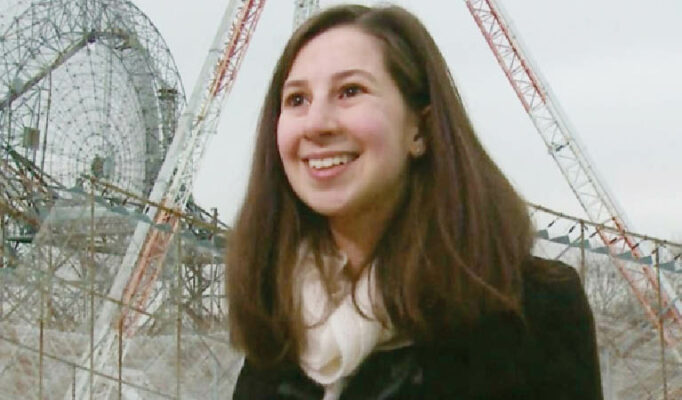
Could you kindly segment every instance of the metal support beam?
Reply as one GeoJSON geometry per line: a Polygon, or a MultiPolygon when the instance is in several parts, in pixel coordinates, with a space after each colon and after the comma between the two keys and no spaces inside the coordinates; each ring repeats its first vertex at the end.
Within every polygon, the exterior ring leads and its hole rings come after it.
{"type": "MultiPolygon", "coordinates": [[[[664,305],[673,304],[670,315],[675,323],[667,325],[665,331],[666,343],[673,347],[682,337],[682,303],[672,301],[677,297],[671,284],[663,277],[659,280],[651,267],[642,264],[641,269],[647,281],[639,281],[617,256],[627,249],[636,258],[640,258],[641,250],[626,233],[627,229],[623,215],[594,169],[594,164],[588,157],[554,96],[525,51],[520,40],[513,31],[508,17],[496,0],[465,0],[466,5],[527,113],[530,117],[548,150],[590,220],[608,229],[598,228],[598,234],[606,246],[614,264],[626,280],[645,311],[654,327],[658,327],[659,321],[650,299],[651,291],[662,292],[664,305]]],[[[682,359],[678,352],[674,351],[678,359],[682,359]]]]}
{"type": "Polygon", "coordinates": [[[319,0],[294,0],[295,5],[294,16],[294,30],[299,26],[307,19],[317,11],[319,7],[319,0]]]}
{"type": "MultiPolygon", "coordinates": [[[[189,199],[199,163],[207,146],[208,139],[215,133],[223,103],[232,86],[266,0],[231,0],[227,8],[188,104],[178,123],[177,130],[151,193],[150,200],[172,209],[182,209],[189,199]]],[[[109,290],[108,297],[122,300],[124,307],[120,310],[115,303],[105,302],[95,323],[93,358],[93,368],[100,371],[113,369],[116,357],[116,345],[119,341],[115,327],[122,323],[121,333],[129,338],[135,334],[140,324],[140,311],[144,310],[146,315],[153,311],[150,307],[151,292],[164,264],[173,237],[179,226],[179,219],[175,213],[154,207],[148,207],[145,214],[157,225],[163,224],[170,227],[168,233],[158,230],[145,223],[138,224],[125,256],[109,290]]],[[[79,372],[76,378],[75,391],[66,393],[65,400],[74,396],[79,399],[91,398],[98,387],[96,382],[90,384],[88,372],[79,372]]],[[[110,386],[98,391],[97,398],[108,399],[110,386]]],[[[126,355],[127,341],[123,341],[121,351],[123,359],[126,355]]],[[[84,365],[88,362],[89,356],[82,359],[84,365]]]]}

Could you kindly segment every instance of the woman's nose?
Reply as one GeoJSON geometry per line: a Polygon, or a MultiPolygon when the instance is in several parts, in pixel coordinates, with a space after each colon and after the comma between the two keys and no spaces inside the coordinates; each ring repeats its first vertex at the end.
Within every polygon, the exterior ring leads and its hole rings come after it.
{"type": "Polygon", "coordinates": [[[338,128],[337,114],[334,109],[333,105],[325,101],[316,101],[311,103],[306,115],[305,126],[305,131],[306,135],[313,139],[319,137],[325,137],[336,132],[338,128]]]}

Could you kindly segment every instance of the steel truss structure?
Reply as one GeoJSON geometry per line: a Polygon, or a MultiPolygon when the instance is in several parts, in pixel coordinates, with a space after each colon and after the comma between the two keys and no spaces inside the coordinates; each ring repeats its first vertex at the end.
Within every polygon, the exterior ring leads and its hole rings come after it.
{"type": "Polygon", "coordinates": [[[298,26],[313,14],[319,7],[319,0],[295,0],[294,21],[294,27],[298,26]]]}
{"type": "Polygon", "coordinates": [[[12,260],[13,267],[0,269],[0,399],[29,398],[64,398],[67,393],[72,393],[81,372],[98,379],[96,395],[102,397],[107,387],[127,398],[212,398],[231,389],[240,358],[230,349],[225,326],[224,266],[221,261],[227,234],[226,226],[195,205],[180,213],[91,177],[89,190],[52,188],[59,197],[47,214],[31,216],[41,221],[40,230],[34,239],[30,251],[19,259],[12,260]],[[169,227],[152,222],[143,211],[149,207],[155,207],[177,216],[179,228],[165,260],[166,264],[156,283],[151,301],[155,304],[154,311],[135,309],[107,295],[116,267],[120,265],[135,229],[141,223],[149,225],[150,230],[166,231],[169,227]],[[116,324],[111,328],[119,333],[114,365],[101,368],[81,364],[81,352],[96,349],[96,316],[107,304],[139,314],[138,336],[124,340],[123,324],[116,324]],[[123,357],[124,348],[130,351],[123,357]]]}
{"type": "MultiPolygon", "coordinates": [[[[154,399],[215,398],[229,393],[240,365],[239,355],[231,352],[225,323],[223,246],[230,232],[206,212],[180,213],[164,208],[179,218],[182,227],[173,240],[155,289],[153,308],[134,308],[106,294],[112,275],[107,267],[121,262],[136,225],[144,222],[152,230],[168,230],[167,226],[153,223],[142,211],[148,207],[164,207],[101,182],[92,181],[92,191],[63,190],[52,214],[45,216],[29,257],[17,261],[18,270],[3,271],[0,292],[0,340],[12,354],[1,354],[0,398],[16,398],[18,393],[39,398],[61,398],[76,384],[79,370],[98,377],[98,387],[109,386],[113,397],[154,399]],[[92,368],[80,364],[80,351],[96,346],[96,314],[108,303],[139,315],[140,324],[134,336],[127,338],[120,323],[110,328],[118,331],[114,364],[109,368],[92,368]],[[110,197],[98,195],[106,190],[110,197]]],[[[620,276],[607,268],[608,254],[597,232],[605,227],[531,204],[529,208],[537,228],[538,253],[546,257],[559,258],[575,266],[581,274],[596,317],[602,360],[608,367],[604,378],[615,398],[636,399],[660,396],[665,378],[671,393],[682,388],[679,377],[680,365],[667,354],[660,352],[662,341],[632,298],[620,276]]],[[[672,281],[680,282],[682,245],[628,232],[635,239],[658,250],[651,258],[636,260],[631,256],[620,255],[629,268],[636,270],[643,261],[672,281]]]]}
{"type": "Polygon", "coordinates": [[[90,371],[80,370],[72,392],[66,393],[65,400],[71,397],[84,398],[107,398],[113,388],[106,384],[99,385],[100,377],[95,377],[92,370],[105,370],[113,367],[117,358],[122,359],[126,355],[128,347],[122,336],[132,338],[145,320],[137,310],[153,311],[158,304],[153,295],[158,292],[157,281],[163,269],[173,238],[180,227],[177,215],[166,210],[182,210],[189,199],[198,166],[210,136],[215,133],[223,101],[231,88],[264,4],[264,0],[233,0],[228,5],[187,107],[180,118],[175,136],[149,198],[167,208],[148,207],[144,213],[158,226],[163,226],[168,229],[152,229],[145,223],[138,224],[108,292],[109,297],[121,300],[127,307],[120,309],[111,303],[105,303],[99,310],[93,335],[97,345],[84,355],[81,362],[83,366],[88,365],[90,371]]]}
{"type": "Polygon", "coordinates": [[[676,294],[676,290],[668,280],[658,275],[644,263],[637,273],[630,270],[618,256],[626,252],[636,259],[640,258],[644,252],[651,251],[627,235],[623,212],[619,210],[604,183],[598,176],[591,162],[545,81],[541,77],[537,68],[533,66],[519,39],[512,31],[504,11],[499,3],[493,0],[467,0],[466,4],[527,113],[530,117],[547,148],[590,220],[610,229],[600,229],[598,233],[612,258],[613,263],[628,283],[632,292],[640,302],[653,326],[660,329],[670,350],[681,363],[682,359],[676,346],[682,338],[682,303],[676,294]],[[657,310],[652,300],[653,293],[660,297],[661,308],[657,310]],[[662,318],[670,319],[672,323],[663,326],[662,318]],[[659,316],[662,309],[666,312],[659,316]]]}
{"type": "MultiPolygon", "coordinates": [[[[61,0],[0,2],[0,49],[5,57],[0,67],[0,183],[0,237],[0,398],[97,399],[164,399],[229,397],[241,360],[228,344],[222,256],[230,230],[212,214],[193,204],[190,195],[198,166],[210,137],[215,133],[223,102],[228,95],[265,3],[261,0],[230,0],[198,81],[187,104],[171,55],[153,25],[128,1],[100,0],[61,0]]],[[[674,351],[680,322],[676,294],[680,289],[682,245],[627,231],[620,212],[599,179],[552,96],[524,54],[501,9],[492,1],[464,0],[559,167],[585,209],[588,219],[571,217],[533,204],[528,206],[538,229],[536,253],[568,262],[579,270],[596,316],[607,399],[665,398],[682,392],[682,366],[674,351]],[[629,293],[628,286],[635,291],[637,303],[629,293]]],[[[294,0],[295,27],[317,10],[318,0],[294,0]]]]}
{"type": "MultiPolygon", "coordinates": [[[[66,1],[17,2],[11,7],[3,6],[0,22],[0,151],[0,181],[3,185],[2,195],[16,216],[24,211],[48,208],[54,198],[48,186],[81,187],[87,184],[85,176],[92,174],[140,195],[149,195],[174,134],[180,110],[185,106],[184,90],[170,53],[161,37],[148,19],[132,4],[119,2],[66,1]]],[[[21,253],[37,231],[35,222],[5,217],[2,233],[6,246],[0,247],[0,263],[6,253],[21,253]]]]}
{"type": "Polygon", "coordinates": [[[1,34],[0,51],[0,129],[3,147],[0,156],[7,160],[7,148],[15,150],[65,186],[74,186],[81,182],[83,173],[98,175],[125,189],[141,194],[149,195],[175,131],[175,123],[184,104],[184,92],[175,65],[163,40],[151,23],[138,9],[126,2],[73,1],[64,0],[35,3],[12,19],[1,34]]]}
{"type": "MultiPolygon", "coordinates": [[[[648,398],[657,399],[674,398],[682,392],[682,365],[670,351],[662,334],[668,321],[663,318],[665,307],[658,292],[650,293],[648,299],[659,312],[661,327],[653,326],[637,298],[631,295],[628,284],[617,269],[613,268],[613,256],[599,233],[618,235],[619,231],[610,227],[560,213],[531,203],[529,207],[537,230],[537,242],[535,253],[543,257],[559,259],[575,267],[581,276],[595,316],[602,369],[603,384],[605,399],[637,399],[648,398]]],[[[637,256],[629,251],[617,254],[618,261],[633,275],[641,274],[642,266],[650,267],[659,279],[665,279],[673,284],[676,291],[682,290],[682,244],[663,240],[631,232],[623,232],[643,247],[653,251],[637,256]]]]}

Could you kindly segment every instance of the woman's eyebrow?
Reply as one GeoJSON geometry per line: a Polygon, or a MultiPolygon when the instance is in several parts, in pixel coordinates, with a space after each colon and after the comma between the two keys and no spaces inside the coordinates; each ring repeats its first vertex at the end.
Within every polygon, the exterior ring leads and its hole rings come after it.
{"type": "Polygon", "coordinates": [[[305,86],[306,80],[304,79],[296,79],[292,80],[286,80],[282,87],[283,90],[289,87],[300,87],[305,86]]]}
{"type": "MultiPolygon", "coordinates": [[[[338,81],[357,75],[359,75],[367,79],[373,83],[377,82],[376,81],[376,77],[368,71],[361,69],[355,69],[342,70],[332,74],[331,79],[333,81],[338,81]]],[[[301,87],[306,86],[308,80],[303,78],[304,79],[293,79],[285,81],[282,87],[283,90],[292,87],[301,87]]]]}
{"type": "Polygon", "coordinates": [[[349,70],[340,71],[332,75],[332,79],[338,81],[346,78],[351,76],[358,75],[362,76],[372,82],[376,82],[375,76],[369,72],[363,69],[347,69],[349,70]]]}

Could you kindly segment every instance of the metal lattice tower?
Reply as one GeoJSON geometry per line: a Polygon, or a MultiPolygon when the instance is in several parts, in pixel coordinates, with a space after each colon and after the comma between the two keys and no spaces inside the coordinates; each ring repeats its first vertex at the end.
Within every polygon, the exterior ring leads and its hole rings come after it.
{"type": "Polygon", "coordinates": [[[294,27],[298,26],[304,21],[312,15],[319,7],[319,0],[295,0],[294,21],[294,27]]]}
{"type": "MultiPolygon", "coordinates": [[[[228,5],[187,107],[171,57],[153,26],[134,6],[119,0],[83,0],[40,2],[0,0],[0,44],[12,62],[0,63],[0,109],[3,146],[0,150],[0,199],[0,243],[10,243],[12,248],[0,247],[0,399],[33,398],[217,399],[230,394],[241,359],[230,347],[225,319],[223,245],[229,230],[191,201],[192,184],[204,151],[218,124],[221,108],[231,88],[264,4],[265,0],[232,0],[228,5]],[[52,135],[62,146],[49,146],[52,135]]],[[[583,220],[530,204],[539,239],[536,252],[577,265],[596,315],[600,346],[609,361],[605,379],[623,399],[655,398],[668,389],[681,390],[680,379],[665,381],[681,374],[659,334],[673,303],[656,302],[658,279],[669,282],[673,293],[679,290],[681,245],[625,231],[617,212],[583,220]],[[598,265],[610,258],[636,277],[636,285],[658,317],[658,324],[650,324],[651,315],[626,291],[628,285],[613,268],[598,265]]],[[[502,40],[515,35],[498,23],[505,21],[483,6],[494,2],[472,2],[500,60],[522,102],[527,101],[536,125],[554,129],[546,144],[564,160],[569,141],[562,142],[561,122],[552,122],[551,100],[522,73],[534,75],[515,47],[502,40]]],[[[567,178],[574,177],[575,193],[591,206],[601,194],[577,178],[582,167],[593,165],[584,157],[584,163],[567,164],[567,178]]],[[[317,11],[318,0],[294,0],[294,27],[317,11]]]]}
{"type": "Polygon", "coordinates": [[[614,264],[625,279],[641,304],[653,325],[662,329],[666,342],[678,360],[682,361],[675,347],[682,337],[682,306],[673,286],[665,277],[661,278],[646,264],[633,268],[625,264],[619,255],[628,253],[635,259],[641,259],[643,252],[655,249],[646,249],[626,234],[627,229],[623,213],[618,207],[594,168],[594,164],[589,158],[548,86],[530,60],[519,39],[508,24],[509,19],[499,4],[493,0],[466,0],[466,4],[527,113],[530,117],[547,148],[590,220],[610,230],[600,229],[598,234],[608,249],[614,264]],[[653,303],[654,294],[660,294],[665,312],[660,316],[653,303]],[[662,317],[670,319],[672,323],[663,327],[662,317]]]}
{"type": "MultiPolygon", "coordinates": [[[[196,173],[210,136],[215,133],[223,101],[231,88],[264,4],[265,0],[233,0],[228,5],[187,107],[180,118],[178,129],[150,196],[150,200],[170,208],[179,210],[184,208],[189,198],[196,173]]],[[[117,356],[123,358],[128,348],[122,340],[133,336],[145,320],[137,310],[143,310],[147,313],[154,311],[155,285],[162,271],[173,238],[179,227],[177,216],[167,210],[151,207],[146,210],[147,215],[155,224],[168,226],[167,230],[151,229],[149,224],[139,223],[108,292],[108,297],[120,300],[133,308],[120,309],[112,303],[107,303],[100,309],[95,325],[94,339],[97,344],[83,359],[83,366],[89,361],[91,369],[105,369],[114,367],[117,356]]],[[[74,393],[66,393],[65,400],[74,395],[79,398],[91,397],[98,391],[97,398],[107,398],[111,387],[99,388],[92,374],[84,371],[78,374],[75,385],[74,393]]]]}

